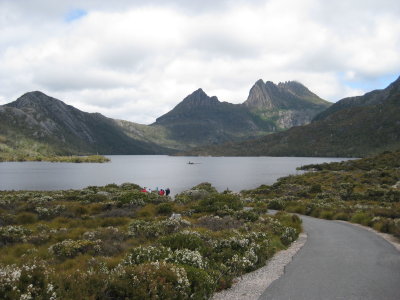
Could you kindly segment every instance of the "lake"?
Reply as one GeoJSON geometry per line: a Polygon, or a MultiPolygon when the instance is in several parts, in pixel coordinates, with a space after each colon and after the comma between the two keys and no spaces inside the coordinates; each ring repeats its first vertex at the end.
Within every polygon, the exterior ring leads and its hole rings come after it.
{"type": "Polygon", "coordinates": [[[8,162],[0,163],[0,190],[45,190],[78,189],[91,185],[101,186],[111,183],[120,184],[126,182],[135,183],[145,187],[156,188],[170,188],[172,196],[203,182],[210,182],[220,191],[227,189],[234,191],[254,188],[264,184],[273,184],[278,178],[292,174],[300,174],[302,171],[296,171],[296,167],[308,164],[348,160],[344,158],[313,158],[291,157],[177,157],[161,155],[110,155],[111,162],[102,164],[96,163],[77,164],[73,163],[27,162],[8,162]],[[195,164],[188,164],[189,160],[195,164]]]}

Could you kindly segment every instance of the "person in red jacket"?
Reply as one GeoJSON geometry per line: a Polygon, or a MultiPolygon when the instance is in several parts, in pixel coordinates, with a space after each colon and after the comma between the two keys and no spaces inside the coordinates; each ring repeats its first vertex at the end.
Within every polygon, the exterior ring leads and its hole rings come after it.
{"type": "Polygon", "coordinates": [[[165,192],[162,188],[159,192],[159,195],[164,196],[165,192]]]}

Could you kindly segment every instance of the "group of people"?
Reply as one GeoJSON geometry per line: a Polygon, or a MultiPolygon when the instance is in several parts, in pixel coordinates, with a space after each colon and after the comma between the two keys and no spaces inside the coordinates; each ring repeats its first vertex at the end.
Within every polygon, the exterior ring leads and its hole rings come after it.
{"type": "MultiPolygon", "coordinates": [[[[169,196],[170,192],[170,189],[169,188],[163,189],[158,189],[158,186],[155,191],[158,195],[165,196],[163,195],[168,196],[169,196]]],[[[154,191],[150,188],[145,187],[140,191],[142,192],[147,193],[151,193],[154,191]]]]}

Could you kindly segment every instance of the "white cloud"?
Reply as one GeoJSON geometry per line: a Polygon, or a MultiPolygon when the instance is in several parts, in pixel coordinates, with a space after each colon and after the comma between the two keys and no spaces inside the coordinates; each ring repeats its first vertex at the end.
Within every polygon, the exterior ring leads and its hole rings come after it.
{"type": "Polygon", "coordinates": [[[216,95],[222,101],[239,103],[244,101],[252,84],[260,78],[276,82],[291,80],[300,81],[321,97],[334,101],[350,95],[356,95],[382,86],[371,86],[376,78],[392,78],[400,68],[400,8],[397,1],[383,0],[340,0],[332,2],[317,0],[185,1],[181,0],[160,1],[129,0],[111,1],[69,1],[33,0],[21,1],[2,0],[0,7],[0,103],[6,103],[31,90],[39,90],[86,111],[103,113],[107,116],[149,124],[159,116],[171,109],[188,94],[201,86],[209,95],[216,95]],[[80,16],[66,21],[72,13],[78,11],[80,16]]]}

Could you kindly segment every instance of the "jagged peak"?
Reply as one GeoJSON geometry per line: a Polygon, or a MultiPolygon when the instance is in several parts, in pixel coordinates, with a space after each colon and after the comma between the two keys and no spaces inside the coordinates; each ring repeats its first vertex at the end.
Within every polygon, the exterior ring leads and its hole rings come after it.
{"type": "Polygon", "coordinates": [[[46,105],[49,104],[53,104],[57,103],[57,105],[61,105],[59,104],[67,105],[63,102],[55,98],[51,97],[40,91],[32,91],[24,94],[14,101],[6,105],[18,108],[46,105]]]}
{"type": "Polygon", "coordinates": [[[254,85],[265,85],[265,82],[261,79],[260,79],[256,81],[254,85]]]}
{"type": "Polygon", "coordinates": [[[181,104],[200,105],[208,104],[219,103],[218,97],[214,96],[211,97],[206,94],[202,88],[200,88],[195,91],[189,95],[184,98],[183,100],[178,106],[181,104]]]}
{"type": "Polygon", "coordinates": [[[192,93],[185,98],[192,96],[201,97],[208,97],[208,96],[204,91],[202,88],[200,88],[196,90],[192,93]]]}

